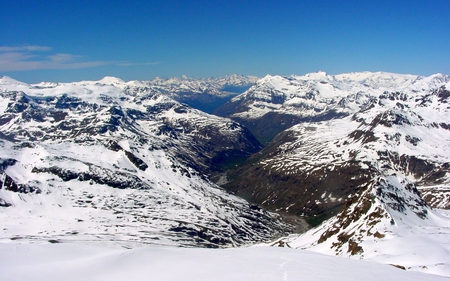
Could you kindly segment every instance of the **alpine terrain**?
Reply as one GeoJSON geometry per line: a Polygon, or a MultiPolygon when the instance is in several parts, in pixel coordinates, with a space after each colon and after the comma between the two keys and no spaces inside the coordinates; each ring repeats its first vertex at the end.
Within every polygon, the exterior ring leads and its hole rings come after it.
{"type": "Polygon", "coordinates": [[[4,76],[0,78],[0,198],[2,229],[0,239],[46,239],[50,241],[71,240],[119,240],[190,246],[219,247],[248,244],[283,234],[289,229],[277,217],[224,192],[207,179],[221,172],[238,159],[244,159],[261,148],[259,142],[241,125],[228,119],[212,116],[182,104],[138,81],[125,82],[109,76],[101,80],[59,84],[49,83],[29,85],[4,76]]]}
{"type": "MultiPolygon", "coordinates": [[[[156,244],[144,251],[133,250],[134,254],[149,259],[149,251],[158,251],[170,258],[159,245],[218,248],[258,244],[246,250],[271,260],[270,251],[276,254],[278,272],[288,281],[289,272],[299,272],[291,266],[295,255],[304,260],[308,254],[294,254],[292,248],[373,261],[403,269],[450,276],[450,75],[436,74],[428,77],[380,72],[363,72],[334,75],[318,72],[287,77],[267,75],[263,79],[234,75],[221,78],[197,79],[184,77],[125,82],[117,78],[107,77],[99,81],[26,84],[5,76],[0,77],[0,219],[2,223],[0,238],[4,246],[15,241],[82,242],[91,241],[133,247],[140,244],[156,244]],[[268,246],[285,246],[285,249],[267,250],[268,246]]],[[[198,250],[195,259],[212,260],[207,253],[198,250]]],[[[33,251],[38,257],[41,249],[25,246],[19,251],[33,251]]],[[[314,253],[310,257],[318,261],[322,259],[314,253]]],[[[120,255],[111,249],[110,256],[120,255]]],[[[352,280],[364,279],[361,274],[352,280]]],[[[132,264],[133,259],[122,258],[132,264]]]]}
{"type": "Polygon", "coordinates": [[[320,72],[299,76],[284,77],[276,76],[267,76],[246,92],[232,99],[230,103],[224,106],[228,111],[227,115],[246,124],[263,142],[267,136],[262,133],[283,130],[260,152],[252,156],[245,165],[229,174],[226,187],[243,197],[269,210],[285,212],[306,218],[312,226],[321,225],[298,237],[281,240],[280,244],[298,248],[309,248],[326,253],[353,256],[387,262],[387,258],[392,258],[391,262],[405,268],[436,272],[446,275],[450,272],[448,261],[450,225],[447,212],[436,209],[450,209],[450,91],[450,76],[439,74],[425,77],[387,73],[351,73],[333,76],[320,72]],[[424,248],[429,248],[427,258],[420,258],[415,255],[424,255],[424,248]],[[299,123],[285,130],[283,124],[299,123]],[[268,120],[282,123],[278,127],[268,120]]]}

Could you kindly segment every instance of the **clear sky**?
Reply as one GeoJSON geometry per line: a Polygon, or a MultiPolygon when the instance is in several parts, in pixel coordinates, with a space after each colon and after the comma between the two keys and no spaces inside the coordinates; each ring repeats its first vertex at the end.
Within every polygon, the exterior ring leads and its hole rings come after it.
{"type": "Polygon", "coordinates": [[[0,7],[0,75],[7,75],[22,81],[32,83],[43,81],[66,82],[84,80],[98,80],[105,76],[114,76],[127,80],[148,80],[157,76],[168,77],[185,75],[195,77],[223,76],[229,74],[257,75],[276,74],[282,75],[301,74],[322,70],[332,74],[359,71],[382,71],[426,75],[440,72],[450,75],[450,0],[363,0],[253,1],[240,0],[180,1],[171,0],[159,1],[124,1],[68,0],[48,1],[2,0],[0,7]]]}

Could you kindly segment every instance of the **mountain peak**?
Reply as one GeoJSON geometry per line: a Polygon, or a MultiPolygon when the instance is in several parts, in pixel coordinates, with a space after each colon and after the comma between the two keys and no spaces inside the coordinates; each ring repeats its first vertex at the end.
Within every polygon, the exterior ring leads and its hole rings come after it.
{"type": "Polygon", "coordinates": [[[0,76],[0,85],[17,86],[24,86],[29,87],[30,85],[26,83],[22,82],[19,81],[12,78],[8,76],[0,76]]]}
{"type": "Polygon", "coordinates": [[[123,84],[126,82],[121,79],[116,77],[109,76],[105,76],[105,77],[98,81],[99,83],[103,84],[107,84],[114,85],[123,84]]]}
{"type": "Polygon", "coordinates": [[[305,76],[312,78],[320,78],[328,76],[326,75],[328,74],[324,71],[320,71],[322,70],[315,72],[306,74],[305,76]]]}

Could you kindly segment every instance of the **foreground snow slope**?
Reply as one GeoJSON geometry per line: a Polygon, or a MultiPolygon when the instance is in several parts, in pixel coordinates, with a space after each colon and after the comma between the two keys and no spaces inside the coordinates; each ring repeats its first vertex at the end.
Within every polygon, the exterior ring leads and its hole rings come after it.
{"type": "MultiPolygon", "coordinates": [[[[380,222],[372,225],[368,219],[351,222],[347,227],[340,229],[337,234],[324,240],[324,234],[343,226],[339,224],[339,218],[334,218],[325,222],[320,226],[301,235],[294,235],[282,240],[293,248],[309,250],[334,256],[335,254],[387,264],[393,264],[401,266],[408,270],[424,272],[446,276],[450,276],[450,211],[429,211],[428,217],[425,221],[410,213],[406,216],[391,211],[392,218],[379,218],[380,222]],[[353,256],[351,252],[352,248],[343,243],[343,239],[348,239],[355,249],[360,246],[361,252],[353,256]],[[391,220],[395,220],[395,224],[391,224],[391,220]]],[[[370,210],[368,213],[374,214],[370,210]]]]}
{"type": "Polygon", "coordinates": [[[293,250],[286,248],[263,247],[241,248],[216,250],[208,249],[192,249],[154,246],[138,247],[130,249],[125,249],[117,245],[105,244],[88,244],[72,243],[50,244],[21,244],[14,243],[0,243],[0,265],[1,277],[3,281],[33,280],[37,281],[76,280],[90,281],[99,280],[117,281],[130,280],[136,281],[143,280],[195,280],[200,281],[223,280],[232,281],[246,280],[266,280],[270,281],[285,280],[335,280],[357,281],[364,280],[407,280],[411,281],[442,280],[449,279],[439,276],[401,270],[392,266],[323,255],[308,251],[293,250]]]}

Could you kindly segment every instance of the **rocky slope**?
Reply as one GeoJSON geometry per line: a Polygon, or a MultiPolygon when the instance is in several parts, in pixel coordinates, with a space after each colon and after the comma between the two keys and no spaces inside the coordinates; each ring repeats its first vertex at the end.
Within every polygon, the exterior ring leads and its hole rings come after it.
{"type": "Polygon", "coordinates": [[[375,262],[394,265],[400,269],[418,271],[446,276],[450,275],[449,253],[450,247],[448,240],[450,233],[450,212],[446,210],[432,209],[426,206],[412,185],[405,187],[405,181],[397,176],[392,176],[373,183],[366,189],[347,201],[341,213],[302,235],[292,235],[277,243],[300,249],[306,249],[334,256],[338,255],[358,259],[365,259],[375,262]]]}
{"type": "Polygon", "coordinates": [[[2,228],[1,239],[48,239],[52,241],[75,239],[141,240],[151,243],[215,247],[245,244],[279,235],[287,229],[276,217],[236,197],[229,195],[210,182],[208,178],[220,173],[237,159],[246,157],[260,149],[260,145],[245,128],[233,121],[209,115],[179,103],[138,81],[126,82],[108,76],[104,80],[57,84],[43,83],[35,85],[28,85],[6,77],[0,77],[0,197],[2,228]]]}

